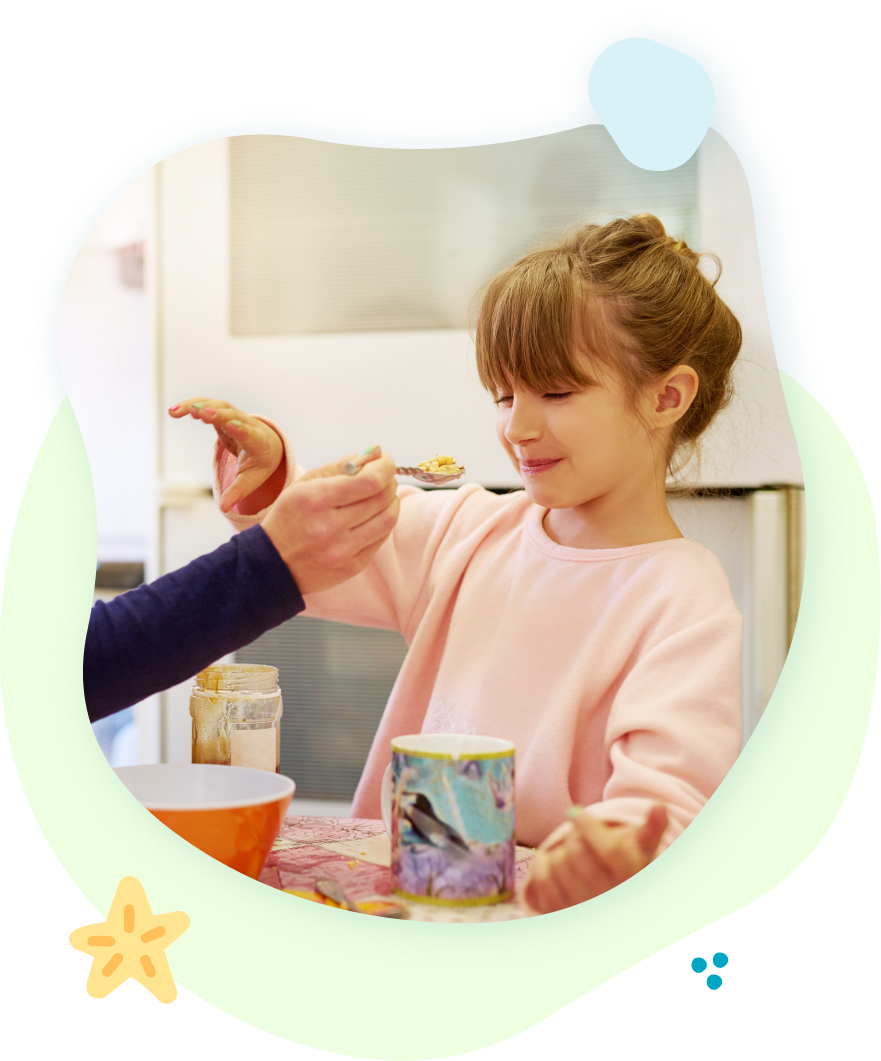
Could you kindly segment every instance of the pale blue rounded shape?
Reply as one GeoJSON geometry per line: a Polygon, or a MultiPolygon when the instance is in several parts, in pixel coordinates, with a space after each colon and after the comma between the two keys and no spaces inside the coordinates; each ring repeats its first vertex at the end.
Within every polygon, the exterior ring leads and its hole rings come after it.
{"type": "Polygon", "coordinates": [[[648,170],[669,170],[684,164],[695,152],[706,134],[714,113],[715,97],[711,80],[699,63],[683,54],[649,39],[633,38],[615,43],[604,50],[595,61],[589,77],[588,90],[591,104],[621,151],[631,163],[648,170]]]}

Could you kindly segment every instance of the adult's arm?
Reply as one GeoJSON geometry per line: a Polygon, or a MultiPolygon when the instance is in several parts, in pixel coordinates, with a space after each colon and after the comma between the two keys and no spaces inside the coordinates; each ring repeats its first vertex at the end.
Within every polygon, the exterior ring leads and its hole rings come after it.
{"type": "Polygon", "coordinates": [[[256,526],[234,536],[229,542],[178,570],[107,602],[96,602],[91,613],[84,653],[83,676],[85,697],[90,720],[95,721],[187,679],[227,653],[237,650],[304,609],[303,598],[286,564],[263,528],[256,526]]]}

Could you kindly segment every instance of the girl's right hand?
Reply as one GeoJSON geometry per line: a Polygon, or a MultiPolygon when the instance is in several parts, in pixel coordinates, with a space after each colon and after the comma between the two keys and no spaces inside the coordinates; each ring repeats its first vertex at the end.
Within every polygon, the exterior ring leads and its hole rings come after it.
{"type": "Polygon", "coordinates": [[[173,418],[180,419],[187,415],[213,426],[223,446],[238,459],[235,480],[222,494],[219,503],[222,511],[227,512],[237,505],[240,514],[254,514],[271,505],[283,488],[286,474],[283,444],[278,434],[266,424],[224,401],[199,397],[180,402],[169,409],[169,413],[173,418]]]}
{"type": "Polygon", "coordinates": [[[601,821],[587,811],[574,808],[569,821],[550,835],[539,848],[530,865],[523,892],[526,903],[538,913],[548,913],[586,901],[624,882],[653,860],[668,822],[668,813],[665,804],[655,803],[650,809],[645,821],[640,825],[601,821]]]}

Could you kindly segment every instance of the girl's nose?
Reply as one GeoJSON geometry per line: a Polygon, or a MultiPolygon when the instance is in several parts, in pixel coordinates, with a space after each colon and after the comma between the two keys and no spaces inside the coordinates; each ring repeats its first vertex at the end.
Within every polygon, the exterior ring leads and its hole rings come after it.
{"type": "Polygon", "coordinates": [[[530,403],[515,396],[512,404],[510,416],[505,427],[505,438],[513,445],[518,445],[538,439],[541,433],[540,424],[530,403]]]}

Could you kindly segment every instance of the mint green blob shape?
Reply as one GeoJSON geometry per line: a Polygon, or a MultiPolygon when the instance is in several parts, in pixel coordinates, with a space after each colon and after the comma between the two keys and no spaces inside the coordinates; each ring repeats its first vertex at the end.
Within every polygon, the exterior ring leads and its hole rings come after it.
{"type": "Polygon", "coordinates": [[[711,80],[700,64],[686,55],[648,39],[634,38],[615,42],[598,56],[589,74],[588,91],[591,104],[621,151],[631,163],[648,170],[668,170],[684,164],[695,152],[706,134],[714,113],[715,95],[711,80]]]}
{"type": "Polygon", "coordinates": [[[477,925],[406,923],[351,915],[279,893],[221,866],[181,840],[146,812],[115,778],[91,734],[82,694],[81,661],[94,575],[95,509],[86,454],[71,408],[65,399],[38,454],[15,526],[0,618],[0,672],[8,733],[21,782],[41,828],[70,877],[100,911],[107,913],[118,881],[128,874],[140,879],[154,911],[185,910],[192,926],[167,952],[174,977],[189,990],[247,1023],[308,1046],[358,1057],[417,1060],[471,1051],[517,1034],[639,961],[760,896],[784,879],[818,843],[841,805],[857,763],[871,706],[879,633],[878,551],[871,503],[857,462],[836,425],[806,391],[784,375],[785,391],[803,462],[808,510],[808,557],[801,616],[786,667],[760,725],[724,782],[683,836],[649,868],[607,894],[570,910],[524,921],[477,925]]]}

